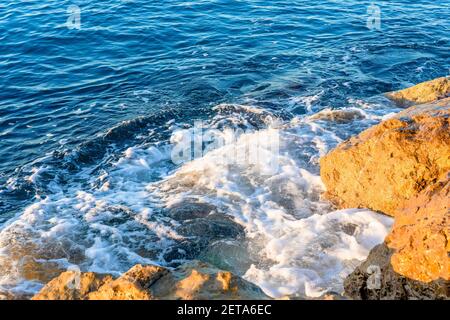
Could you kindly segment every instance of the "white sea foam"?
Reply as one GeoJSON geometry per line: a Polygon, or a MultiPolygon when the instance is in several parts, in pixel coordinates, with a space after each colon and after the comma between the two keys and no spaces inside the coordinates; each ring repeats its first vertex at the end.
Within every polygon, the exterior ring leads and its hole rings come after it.
{"type": "Polygon", "coordinates": [[[324,92],[323,89],[315,94],[306,96],[301,96],[295,97],[290,99],[290,106],[288,106],[292,109],[297,106],[299,105],[303,105],[308,113],[312,113],[313,111],[313,106],[315,102],[319,101],[322,96],[323,96],[324,92]]]}
{"type": "Polygon", "coordinates": [[[276,161],[279,165],[277,172],[265,172],[264,168],[243,163],[231,166],[223,163],[222,159],[231,155],[232,147],[243,148],[254,140],[254,136],[266,135],[266,140],[270,142],[273,129],[261,130],[252,134],[242,135],[233,145],[229,145],[209,153],[201,158],[186,164],[172,175],[156,186],[164,192],[160,196],[167,204],[178,203],[187,197],[214,204],[220,211],[232,216],[234,220],[244,227],[248,240],[248,251],[253,261],[258,261],[258,265],[253,264],[245,274],[245,278],[257,284],[269,295],[273,297],[292,296],[307,297],[316,297],[327,291],[342,292],[342,285],[344,277],[365,258],[372,247],[383,241],[391,225],[391,219],[366,210],[348,210],[333,212],[328,203],[320,198],[324,188],[319,176],[303,168],[310,166],[312,170],[317,169],[313,156],[325,152],[336,137],[331,133],[307,122],[298,122],[289,128],[279,129],[280,153],[266,153],[266,161],[276,161]]]}
{"type": "MultiPolygon", "coordinates": [[[[315,297],[326,291],[341,291],[343,277],[365,258],[372,247],[383,240],[391,224],[390,219],[366,210],[347,210],[334,212],[329,203],[321,198],[324,188],[319,176],[318,159],[338,143],[352,130],[359,130],[384,116],[380,108],[358,107],[354,103],[345,111],[358,116],[343,115],[352,125],[336,123],[322,112],[319,116],[310,115],[283,122],[267,111],[256,107],[221,105],[216,108],[218,114],[206,124],[227,142],[210,150],[198,158],[177,167],[171,161],[171,146],[167,144],[149,144],[131,147],[110,167],[91,177],[89,183],[72,184],[66,192],[59,189],[25,209],[23,213],[6,223],[0,231],[0,293],[7,291],[18,295],[34,293],[49,276],[75,265],[84,271],[120,274],[136,263],[154,263],[168,265],[172,260],[181,262],[188,254],[189,246],[179,246],[193,240],[189,234],[179,234],[184,224],[166,213],[183,203],[205,206],[210,215],[229,217],[244,229],[243,251],[231,250],[237,257],[221,257],[227,261],[235,261],[235,271],[258,285],[271,297],[291,296],[315,297]],[[249,146],[253,147],[259,156],[258,161],[248,161],[249,146]],[[245,127],[247,131],[235,131],[235,127],[245,127]],[[273,148],[273,141],[277,141],[277,148],[273,148]]],[[[34,170],[29,182],[35,183],[46,168],[34,170]]],[[[172,141],[176,141],[180,126],[171,123],[174,133],[172,141]]],[[[205,253],[217,249],[216,242],[206,246],[205,253]]],[[[198,209],[192,209],[191,215],[198,213],[198,209]]],[[[89,176],[87,169],[80,174],[89,176]]]]}
{"type": "Polygon", "coordinates": [[[297,220],[289,219],[272,219],[262,224],[257,222],[266,244],[261,254],[266,259],[274,262],[267,266],[260,267],[253,265],[246,273],[244,278],[258,285],[270,296],[278,298],[285,296],[318,297],[327,292],[343,293],[343,280],[361,261],[365,259],[372,248],[383,241],[391,225],[391,219],[370,211],[360,210],[342,210],[321,215],[316,214],[304,219],[297,220]],[[270,229],[266,226],[271,224],[270,229]]]}

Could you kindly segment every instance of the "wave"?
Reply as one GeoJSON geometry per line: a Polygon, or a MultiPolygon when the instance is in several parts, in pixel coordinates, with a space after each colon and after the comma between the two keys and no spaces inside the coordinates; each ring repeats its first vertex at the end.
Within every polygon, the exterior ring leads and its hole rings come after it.
{"type": "Polygon", "coordinates": [[[165,113],[156,118],[141,118],[123,123],[73,150],[52,157],[59,160],[58,165],[44,161],[27,176],[28,184],[48,186],[31,204],[0,227],[0,296],[29,297],[45,283],[64,270],[75,266],[82,270],[119,275],[137,263],[163,265],[170,268],[195,258],[204,260],[234,272],[257,284],[271,297],[315,297],[327,291],[342,291],[343,278],[365,257],[373,246],[382,241],[391,225],[391,219],[365,210],[351,210],[337,211],[321,196],[325,188],[320,180],[318,159],[348,135],[382,119],[392,111],[374,102],[349,101],[349,109],[338,111],[328,110],[296,117],[250,105],[222,104],[213,109],[213,116],[202,122],[202,132],[209,131],[223,143],[210,147],[193,159],[177,164],[173,162],[173,144],[181,136],[191,135],[196,129],[192,123],[181,123],[174,113],[165,113]],[[63,181],[54,178],[56,171],[63,177],[70,172],[70,177],[63,181]]]}

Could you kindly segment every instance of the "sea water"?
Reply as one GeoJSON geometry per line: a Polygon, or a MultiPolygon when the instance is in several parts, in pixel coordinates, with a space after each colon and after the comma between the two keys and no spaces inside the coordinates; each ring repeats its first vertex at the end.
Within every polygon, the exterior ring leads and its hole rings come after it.
{"type": "Polygon", "coordinates": [[[340,142],[400,111],[380,94],[448,74],[450,66],[449,3],[393,1],[233,1],[76,1],[42,1],[17,1],[0,5],[0,78],[0,298],[30,297],[58,273],[71,268],[119,275],[138,263],[173,267],[196,258],[235,273],[260,286],[269,297],[316,298],[327,292],[343,292],[343,280],[388,233],[393,220],[365,209],[336,210],[323,196],[325,189],[319,174],[319,159],[340,142]],[[180,158],[174,150],[186,136],[192,148],[180,158]],[[372,16],[371,4],[379,8],[380,16],[372,16]]]}

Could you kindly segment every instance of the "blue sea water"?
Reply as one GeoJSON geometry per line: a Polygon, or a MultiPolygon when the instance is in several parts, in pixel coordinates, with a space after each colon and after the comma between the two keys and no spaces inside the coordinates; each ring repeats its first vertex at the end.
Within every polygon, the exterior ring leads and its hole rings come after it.
{"type": "MultiPolygon", "coordinates": [[[[164,159],[164,149],[172,134],[174,125],[189,128],[195,120],[202,119],[213,126],[231,119],[240,125],[251,123],[253,130],[262,130],[268,125],[259,116],[263,110],[287,125],[326,110],[349,110],[356,122],[318,124],[321,129],[297,128],[291,134],[300,137],[287,152],[298,169],[317,175],[316,158],[321,155],[320,143],[329,147],[385,117],[394,107],[381,108],[379,97],[382,93],[450,74],[450,1],[320,1],[214,0],[206,1],[144,0],[102,1],[78,0],[5,1],[0,6],[0,263],[0,296],[3,288],[12,295],[33,293],[57,270],[74,263],[84,270],[122,272],[135,263],[152,261],[166,265],[195,258],[207,260],[247,276],[273,296],[296,294],[310,296],[305,280],[298,283],[307,289],[275,288],[273,283],[291,279],[298,270],[281,280],[279,270],[270,271],[279,278],[268,280],[262,272],[276,257],[242,262],[238,246],[232,247],[225,262],[212,251],[218,241],[242,239],[240,243],[259,237],[275,239],[281,229],[299,227],[281,224],[278,231],[254,231],[249,219],[240,217],[246,206],[230,207],[236,201],[228,193],[210,197],[205,183],[192,188],[187,208],[172,213],[174,198],[180,199],[188,191],[180,190],[186,168],[154,159],[164,159]],[[142,210],[157,210],[164,217],[178,217],[187,210],[191,217],[207,209],[197,207],[208,203],[231,215],[236,225],[214,220],[184,230],[175,222],[157,226],[148,224],[151,214],[142,210]],[[380,29],[368,29],[368,8],[373,3],[381,9],[380,29]],[[80,7],[80,28],[68,28],[69,5],[80,7]],[[13,272],[2,264],[1,259],[18,261],[16,270],[32,265],[33,272],[13,272]],[[52,238],[64,243],[62,253],[47,253],[52,238]],[[85,218],[95,208],[109,215],[101,222],[85,218]],[[96,193],[108,178],[113,186],[107,195],[96,193]],[[95,203],[81,218],[76,211],[83,212],[80,203],[95,203]],[[99,224],[117,229],[113,237],[106,228],[100,230],[99,224]],[[115,222],[109,220],[118,210],[122,212],[115,222]],[[201,237],[200,241],[177,240],[184,238],[201,237]],[[328,136],[317,142],[322,129],[328,136]],[[128,219],[139,222],[137,226],[128,226],[128,219]],[[241,105],[258,107],[257,113],[241,105]],[[36,239],[49,238],[45,246],[36,239]],[[139,167],[145,159],[147,171],[139,167]],[[51,267],[41,267],[44,259],[51,267]],[[106,202],[110,209],[100,209],[106,202]],[[29,255],[32,262],[22,262],[29,255]],[[313,142],[316,149],[306,145],[313,142]],[[204,237],[209,232],[215,236],[204,237]]],[[[292,204],[299,195],[296,191],[288,200],[282,195],[288,191],[270,191],[270,198],[254,206],[249,188],[265,185],[242,168],[236,172],[222,170],[217,174],[236,184],[234,191],[256,212],[264,212],[267,203],[275,203],[299,222],[327,206],[308,193],[313,179],[302,177],[310,183],[303,193],[304,204],[292,204]],[[309,211],[304,215],[291,213],[292,206],[309,211]],[[252,182],[237,184],[244,176],[252,182]]],[[[306,276],[319,288],[335,288],[335,281],[308,265],[318,276],[306,276]]],[[[288,265],[293,268],[301,257],[288,265]]],[[[213,181],[216,173],[204,179],[213,181]]]]}

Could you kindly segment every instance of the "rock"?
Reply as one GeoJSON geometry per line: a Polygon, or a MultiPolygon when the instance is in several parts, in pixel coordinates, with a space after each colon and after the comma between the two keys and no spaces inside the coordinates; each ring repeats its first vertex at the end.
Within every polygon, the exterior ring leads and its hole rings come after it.
{"type": "Polygon", "coordinates": [[[352,299],[365,300],[378,300],[383,299],[396,300],[400,299],[404,300],[421,299],[448,299],[450,296],[448,282],[441,279],[429,283],[425,283],[407,278],[395,272],[390,262],[393,250],[387,247],[386,244],[381,244],[372,249],[367,259],[359,266],[345,279],[344,284],[345,294],[352,299]]]}
{"type": "Polygon", "coordinates": [[[98,290],[104,284],[112,281],[112,277],[108,275],[102,275],[90,272],[82,273],[74,271],[67,271],[62,273],[57,277],[52,280],[37,294],[31,299],[36,300],[74,300],[85,299],[90,292],[98,290]]]}
{"type": "Polygon", "coordinates": [[[353,121],[357,119],[363,119],[364,115],[362,111],[358,109],[351,109],[353,108],[345,109],[333,109],[327,108],[308,117],[309,120],[319,120],[330,121],[336,123],[348,123],[353,121]]]}
{"type": "Polygon", "coordinates": [[[449,205],[450,193],[450,180],[445,182],[438,183],[429,187],[417,196],[406,202],[405,206],[398,211],[392,231],[386,240],[389,247],[396,250],[392,257],[392,265],[394,270],[399,273],[413,279],[428,282],[440,278],[450,281],[450,209],[449,205]]]}
{"type": "Polygon", "coordinates": [[[414,105],[423,104],[435,101],[450,96],[450,78],[446,77],[442,77],[437,79],[422,83],[412,87],[403,90],[387,93],[386,96],[397,104],[401,106],[408,107],[414,105]]]}
{"type": "Polygon", "coordinates": [[[79,273],[80,286],[73,286],[75,273],[71,272],[65,272],[48,283],[33,299],[38,300],[77,300],[143,300],[166,299],[184,299],[188,300],[209,299],[269,299],[258,287],[227,271],[219,270],[207,264],[198,261],[194,261],[172,270],[157,266],[147,266],[137,265],[115,280],[110,275],[98,275],[94,273],[79,273]]]}
{"type": "MultiPolygon", "coordinates": [[[[364,282],[367,278],[368,272],[364,268],[371,264],[366,264],[363,269],[357,270],[348,278],[357,281],[354,285],[348,279],[346,289],[351,297],[357,297],[362,299],[383,298],[430,298],[442,296],[441,283],[445,282],[447,289],[450,278],[450,213],[449,209],[450,187],[450,97],[426,104],[414,106],[344,142],[321,159],[321,176],[327,190],[326,196],[340,208],[369,208],[395,217],[393,229],[385,241],[389,249],[374,251],[368,261],[385,259],[382,270],[385,281],[381,291],[366,290],[364,282]]],[[[449,93],[449,79],[443,78],[399,92],[395,95],[402,104],[406,101],[421,102],[443,97],[449,93]]]]}
{"type": "Polygon", "coordinates": [[[426,114],[430,116],[439,116],[440,113],[444,113],[448,110],[450,103],[450,98],[444,98],[446,99],[439,100],[434,102],[421,105],[416,105],[416,106],[405,109],[397,114],[394,118],[411,118],[415,116],[419,116],[421,114],[426,114]]]}
{"type": "Polygon", "coordinates": [[[86,297],[89,300],[150,300],[154,298],[149,289],[153,284],[170,272],[166,269],[158,266],[148,266],[136,265],[116,280],[109,281],[107,282],[96,290],[89,293],[86,297]]]}
{"type": "Polygon", "coordinates": [[[182,299],[193,300],[216,299],[223,299],[227,300],[236,299],[269,299],[259,287],[227,271],[223,271],[202,262],[194,261],[178,268],[168,276],[163,278],[150,288],[155,296],[161,299],[182,299]]]}
{"type": "Polygon", "coordinates": [[[412,107],[394,117],[379,124],[344,142],[320,160],[321,177],[327,189],[326,196],[340,208],[368,208],[395,216],[399,207],[404,207],[406,201],[416,196],[428,186],[442,180],[446,180],[450,171],[450,98],[429,105],[412,107]]]}

